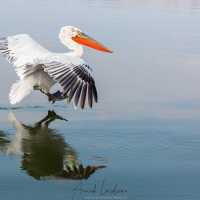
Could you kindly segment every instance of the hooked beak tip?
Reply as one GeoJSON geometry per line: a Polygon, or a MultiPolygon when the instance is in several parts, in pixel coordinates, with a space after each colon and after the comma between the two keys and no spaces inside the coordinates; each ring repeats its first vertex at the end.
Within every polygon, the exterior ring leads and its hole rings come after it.
{"type": "Polygon", "coordinates": [[[115,52],[111,50],[107,51],[110,53],[114,53],[115,52]]]}

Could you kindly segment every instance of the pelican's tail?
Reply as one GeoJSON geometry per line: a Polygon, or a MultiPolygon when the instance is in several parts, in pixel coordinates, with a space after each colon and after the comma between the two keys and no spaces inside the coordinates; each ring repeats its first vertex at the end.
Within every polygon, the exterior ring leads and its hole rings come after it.
{"type": "Polygon", "coordinates": [[[27,79],[22,79],[18,81],[12,85],[9,95],[9,99],[11,104],[15,104],[19,102],[26,96],[30,93],[31,89],[32,91],[33,89],[32,85],[28,84],[27,79]]]}

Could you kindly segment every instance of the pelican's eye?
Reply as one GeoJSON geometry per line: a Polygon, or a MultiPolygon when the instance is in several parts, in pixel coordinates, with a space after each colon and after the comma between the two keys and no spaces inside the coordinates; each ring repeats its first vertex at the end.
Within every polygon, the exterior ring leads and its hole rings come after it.
{"type": "Polygon", "coordinates": [[[76,31],[77,35],[81,34],[81,32],[82,31],[78,30],[76,31]]]}

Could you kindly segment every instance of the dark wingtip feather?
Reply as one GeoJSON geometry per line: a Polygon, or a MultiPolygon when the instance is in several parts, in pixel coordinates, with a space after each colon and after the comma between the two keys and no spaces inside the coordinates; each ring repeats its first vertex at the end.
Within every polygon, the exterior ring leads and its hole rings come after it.
{"type": "Polygon", "coordinates": [[[74,95],[76,91],[76,90],[80,84],[80,82],[76,82],[78,83],[75,83],[71,90],[67,99],[67,103],[71,103],[70,102],[74,95]]]}
{"type": "Polygon", "coordinates": [[[98,98],[97,91],[95,85],[96,84],[92,84],[92,88],[95,102],[97,103],[98,102],[98,98]]]}
{"type": "Polygon", "coordinates": [[[84,108],[86,96],[87,88],[87,83],[85,83],[82,90],[81,98],[80,105],[82,109],[84,108]]]}
{"type": "Polygon", "coordinates": [[[90,107],[91,108],[92,108],[93,100],[92,89],[90,84],[88,82],[88,103],[90,107]]]}
{"type": "Polygon", "coordinates": [[[77,106],[80,96],[82,88],[83,83],[81,82],[79,86],[78,87],[77,91],[76,92],[75,99],[74,100],[75,106],[77,106]]]}

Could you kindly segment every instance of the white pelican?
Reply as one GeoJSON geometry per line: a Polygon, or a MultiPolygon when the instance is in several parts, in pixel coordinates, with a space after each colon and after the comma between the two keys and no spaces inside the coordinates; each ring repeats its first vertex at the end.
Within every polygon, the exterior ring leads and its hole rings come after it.
{"type": "Polygon", "coordinates": [[[93,99],[97,103],[98,98],[94,80],[91,73],[91,69],[85,61],[81,57],[83,54],[83,48],[82,44],[104,52],[112,53],[112,51],[88,36],[75,27],[71,26],[66,26],[60,29],[59,37],[62,43],[72,51],[67,53],[53,53],[47,50],[26,34],[22,34],[0,38],[0,51],[7,59],[10,62],[14,65],[16,73],[21,79],[12,85],[9,96],[10,103],[15,104],[19,102],[33,90],[39,90],[43,93],[48,96],[49,100],[53,102],[67,99],[68,104],[75,94],[74,100],[75,108],[76,108],[80,98],[80,105],[82,109],[84,108],[86,93],[88,93],[88,104],[92,109],[93,99]],[[54,94],[50,94],[50,88],[57,82],[62,86],[63,90],[62,92],[58,91],[54,94]]]}

